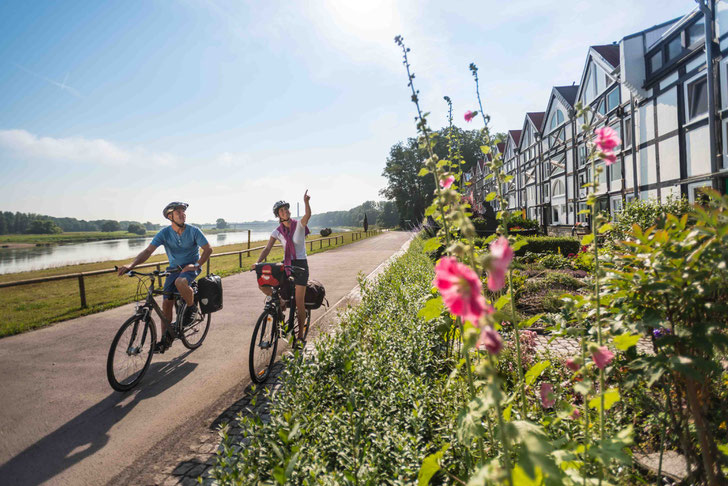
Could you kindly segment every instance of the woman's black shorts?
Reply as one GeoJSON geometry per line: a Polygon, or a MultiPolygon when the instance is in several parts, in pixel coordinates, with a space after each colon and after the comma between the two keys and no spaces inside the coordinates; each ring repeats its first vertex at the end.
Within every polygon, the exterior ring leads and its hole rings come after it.
{"type": "Polygon", "coordinates": [[[305,270],[293,270],[294,282],[297,286],[298,285],[306,286],[309,278],[309,270],[308,263],[306,259],[298,259],[290,261],[293,267],[298,267],[305,270]]]}

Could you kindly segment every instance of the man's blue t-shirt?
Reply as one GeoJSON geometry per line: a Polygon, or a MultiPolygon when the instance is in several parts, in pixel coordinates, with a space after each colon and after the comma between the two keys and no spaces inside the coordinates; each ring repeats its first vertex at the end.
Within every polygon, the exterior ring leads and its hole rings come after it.
{"type": "Polygon", "coordinates": [[[199,258],[199,247],[206,245],[208,242],[201,230],[194,226],[186,225],[185,229],[181,235],[177,234],[171,226],[168,226],[159,231],[152,240],[151,244],[158,247],[163,245],[167,254],[171,268],[179,266],[183,267],[187,265],[196,263],[199,258]]]}

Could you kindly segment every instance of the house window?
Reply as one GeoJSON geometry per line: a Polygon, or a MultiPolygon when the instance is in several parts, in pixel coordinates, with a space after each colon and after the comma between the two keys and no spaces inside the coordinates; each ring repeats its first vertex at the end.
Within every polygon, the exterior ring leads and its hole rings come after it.
{"type": "Polygon", "coordinates": [[[605,165],[604,164],[600,164],[596,167],[600,167],[603,169],[599,175],[598,180],[600,184],[606,183],[607,178],[606,171],[607,170],[605,165]]]}
{"type": "Polygon", "coordinates": [[[705,75],[686,83],[687,114],[688,116],[688,122],[708,112],[707,99],[707,79],[705,75]]]}
{"type": "Polygon", "coordinates": [[[558,224],[559,222],[559,212],[557,207],[553,207],[552,210],[552,216],[553,214],[552,222],[558,224]]]}
{"type": "Polygon", "coordinates": [[[676,37],[667,44],[667,56],[668,62],[676,58],[681,54],[683,49],[682,47],[681,40],[680,36],[676,37]]]}
{"type": "Polygon", "coordinates": [[[599,103],[598,105],[597,112],[601,114],[601,115],[605,115],[606,113],[606,108],[605,99],[602,99],[599,103]]]}
{"type": "Polygon", "coordinates": [[[687,45],[690,46],[696,43],[704,40],[705,36],[705,29],[704,18],[702,18],[690,26],[687,30],[687,45]]]}
{"type": "Polygon", "coordinates": [[[564,116],[562,111],[558,109],[557,109],[552,118],[551,123],[550,130],[554,129],[561,124],[564,120],[564,116]]]}
{"type": "Polygon", "coordinates": [[[610,180],[613,181],[617,181],[621,179],[622,177],[621,171],[622,167],[622,163],[620,159],[618,158],[616,162],[610,166],[609,171],[610,169],[610,180]]]}
{"type": "Polygon", "coordinates": [[[563,195],[565,191],[564,187],[564,183],[560,180],[557,180],[554,184],[553,190],[553,194],[554,198],[556,196],[563,195]]]}
{"type": "Polygon", "coordinates": [[[579,166],[583,166],[586,162],[587,156],[587,149],[586,147],[582,145],[583,146],[579,146],[578,155],[579,162],[579,166]]]}
{"type": "Polygon", "coordinates": [[[623,139],[623,147],[627,148],[632,146],[632,136],[631,117],[627,117],[624,122],[623,139]]]}
{"type": "Polygon", "coordinates": [[[543,192],[544,198],[548,198],[549,196],[549,186],[548,184],[544,184],[543,188],[543,192]]]}
{"type": "Polygon", "coordinates": [[[607,96],[607,112],[610,112],[616,108],[619,104],[619,90],[615,87],[607,96]]]}
{"type": "Polygon", "coordinates": [[[653,73],[658,71],[662,66],[662,52],[661,50],[653,54],[650,58],[650,72],[653,73]]]}

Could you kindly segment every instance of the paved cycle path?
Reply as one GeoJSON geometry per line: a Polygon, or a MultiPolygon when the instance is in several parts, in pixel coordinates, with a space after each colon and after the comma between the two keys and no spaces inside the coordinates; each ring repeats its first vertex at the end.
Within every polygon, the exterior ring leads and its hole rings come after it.
{"type": "MultiPolygon", "coordinates": [[[[137,389],[127,393],[113,392],[106,379],[106,360],[109,346],[118,328],[133,312],[133,304],[57,324],[51,327],[0,340],[0,484],[35,484],[89,485],[104,484],[147,452],[151,447],[181,424],[203,411],[227,391],[249,381],[248,366],[249,343],[255,321],[262,308],[263,299],[251,271],[224,278],[224,309],[214,314],[210,330],[202,347],[191,353],[178,342],[164,354],[155,356],[145,377],[137,389]]],[[[404,232],[389,232],[336,249],[310,256],[311,276],[326,285],[328,301],[334,304],[356,286],[359,272],[367,274],[399,249],[411,235],[404,232]]]]}

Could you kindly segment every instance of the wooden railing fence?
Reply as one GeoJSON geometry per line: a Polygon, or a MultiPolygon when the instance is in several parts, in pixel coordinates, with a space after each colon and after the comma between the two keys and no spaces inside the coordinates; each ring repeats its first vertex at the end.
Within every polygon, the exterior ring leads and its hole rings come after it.
{"type": "MultiPolygon", "coordinates": [[[[4,288],[71,279],[77,279],[78,283],[81,306],[83,309],[87,307],[86,299],[85,278],[104,274],[117,273],[117,269],[109,269],[75,273],[8,282],[0,283],[0,288],[4,288]]],[[[221,253],[213,253],[206,263],[206,274],[210,275],[210,259],[238,254],[239,259],[239,267],[242,268],[242,254],[245,253],[248,258],[252,252],[264,250],[265,245],[253,248],[250,248],[250,241],[248,241],[248,247],[244,249],[221,253]]],[[[310,251],[313,251],[314,243],[319,243],[319,249],[323,248],[323,242],[327,240],[327,246],[331,246],[331,240],[335,240],[334,244],[338,244],[340,238],[342,245],[345,241],[345,234],[307,241],[306,244],[309,245],[310,251]]],[[[350,232],[352,242],[359,240],[365,235],[367,237],[372,236],[381,232],[380,230],[371,230],[366,232],[350,232]]],[[[135,269],[154,267],[160,272],[162,265],[166,265],[170,262],[166,261],[157,263],[148,263],[136,266],[135,269]]],[[[273,246],[276,247],[281,247],[280,243],[273,246]]],[[[160,276],[160,286],[162,285],[160,276]]]]}

